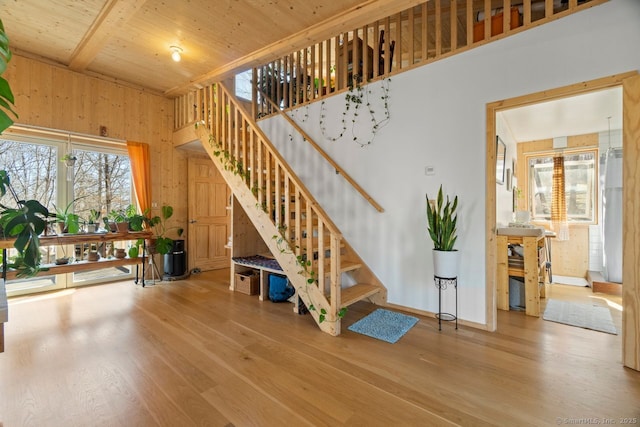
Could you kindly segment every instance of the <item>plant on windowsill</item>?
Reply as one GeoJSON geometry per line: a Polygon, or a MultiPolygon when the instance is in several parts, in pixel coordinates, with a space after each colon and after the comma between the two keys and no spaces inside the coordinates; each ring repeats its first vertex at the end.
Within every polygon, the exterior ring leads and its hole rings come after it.
{"type": "Polygon", "coordinates": [[[56,210],[55,214],[51,215],[55,220],[57,226],[56,233],[59,234],[63,234],[67,233],[72,234],[77,234],[80,230],[80,216],[70,211],[74,203],[78,199],[74,199],[73,201],[68,204],[64,210],[58,209],[54,203],[54,207],[56,210]]]}
{"type": "Polygon", "coordinates": [[[458,198],[456,195],[452,202],[447,194],[446,199],[446,203],[444,203],[444,197],[441,184],[436,200],[430,200],[428,194],[426,195],[427,203],[427,210],[428,232],[434,244],[433,254],[434,260],[434,275],[443,278],[447,278],[451,279],[457,277],[458,251],[454,248],[457,238],[457,216],[456,211],[458,203],[458,198]]]}
{"type": "Polygon", "coordinates": [[[91,209],[87,218],[87,232],[89,233],[93,233],[97,232],[98,228],[98,221],[100,217],[101,212],[96,210],[97,209],[91,209]]]}

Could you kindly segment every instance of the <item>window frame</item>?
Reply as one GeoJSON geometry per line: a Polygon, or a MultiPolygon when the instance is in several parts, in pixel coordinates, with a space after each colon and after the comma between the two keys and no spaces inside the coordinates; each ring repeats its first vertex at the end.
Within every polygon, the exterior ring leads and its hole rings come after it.
{"type": "MultiPolygon", "coordinates": [[[[592,154],[593,158],[593,174],[592,178],[593,182],[592,198],[593,206],[593,214],[591,220],[579,220],[573,219],[568,215],[568,223],[570,226],[575,225],[587,226],[588,225],[597,225],[599,222],[599,205],[598,198],[600,193],[599,170],[599,149],[596,147],[584,148],[564,149],[562,153],[565,156],[592,154]]],[[[551,224],[550,213],[548,218],[535,217],[534,204],[533,198],[535,193],[532,187],[532,172],[530,164],[530,160],[539,158],[554,157],[560,153],[556,150],[549,150],[532,153],[528,153],[524,155],[526,170],[524,178],[527,191],[527,207],[531,217],[531,222],[539,224],[551,224]]]]}
{"type": "MultiPolygon", "coordinates": [[[[67,151],[70,145],[71,150],[83,150],[129,157],[125,141],[66,132],[59,130],[33,127],[24,125],[16,125],[3,132],[1,139],[27,144],[52,146],[57,149],[57,165],[56,179],[57,191],[54,198],[56,206],[67,206],[74,196],[75,173],[71,181],[67,180],[67,168],[62,166],[59,160],[67,151]]],[[[5,285],[12,287],[7,289],[7,295],[15,296],[54,290],[58,290],[133,279],[135,275],[135,266],[130,266],[129,273],[116,277],[107,277],[95,279],[76,279],[73,272],[69,273],[53,275],[40,275],[27,280],[21,279],[11,281],[5,285]],[[39,285],[36,282],[43,282],[53,277],[52,283],[39,285]],[[30,281],[34,282],[34,286],[24,286],[30,281]]],[[[137,205],[132,176],[130,182],[130,199],[132,204],[137,205]]],[[[68,254],[75,250],[73,244],[64,248],[68,254]]]]}

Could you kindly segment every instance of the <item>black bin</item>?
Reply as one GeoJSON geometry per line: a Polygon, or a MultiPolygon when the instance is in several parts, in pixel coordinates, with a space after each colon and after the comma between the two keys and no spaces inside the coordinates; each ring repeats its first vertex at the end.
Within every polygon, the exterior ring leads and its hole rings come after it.
{"type": "Polygon", "coordinates": [[[172,247],[168,253],[164,255],[164,272],[166,275],[175,277],[184,275],[186,271],[186,253],[184,249],[184,240],[174,240],[172,247]]]}

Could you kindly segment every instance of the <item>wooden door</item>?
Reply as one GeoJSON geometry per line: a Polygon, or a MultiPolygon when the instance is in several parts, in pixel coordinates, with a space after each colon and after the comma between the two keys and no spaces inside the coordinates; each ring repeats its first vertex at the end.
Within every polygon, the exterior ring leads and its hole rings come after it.
{"type": "Polygon", "coordinates": [[[637,75],[623,80],[623,198],[624,202],[623,211],[623,296],[622,303],[623,307],[622,328],[623,350],[623,365],[636,370],[640,370],[640,240],[638,236],[640,232],[640,84],[640,76],[637,75]]]}
{"type": "Polygon", "coordinates": [[[226,183],[216,168],[210,158],[189,158],[188,166],[189,236],[188,254],[190,269],[197,268],[203,271],[230,267],[230,251],[225,247],[228,241],[230,233],[230,217],[228,208],[230,191],[226,183]]]}

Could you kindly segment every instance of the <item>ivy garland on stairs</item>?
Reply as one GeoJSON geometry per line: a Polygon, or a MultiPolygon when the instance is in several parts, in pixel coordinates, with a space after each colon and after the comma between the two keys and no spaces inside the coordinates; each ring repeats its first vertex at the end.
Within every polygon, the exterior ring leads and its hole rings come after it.
{"type": "MultiPolygon", "coordinates": [[[[243,179],[247,178],[248,174],[241,161],[237,160],[228,150],[224,150],[221,144],[216,141],[213,135],[209,132],[209,145],[214,149],[213,154],[221,163],[224,169],[242,177],[243,179]]],[[[308,299],[311,303],[308,308],[311,312],[316,310],[313,300],[307,286],[317,284],[316,274],[314,270],[310,270],[312,263],[303,256],[300,255],[296,257],[296,263],[302,268],[298,273],[306,277],[306,285],[304,289],[308,299]]],[[[274,235],[273,237],[276,241],[277,246],[280,252],[293,254],[286,238],[286,225],[279,225],[278,228],[280,235],[274,235]],[[282,247],[285,243],[287,247],[282,247]]],[[[322,308],[319,315],[319,323],[325,322],[327,313],[326,309],[322,308]]],[[[343,318],[347,311],[347,307],[343,307],[338,313],[338,319],[343,318]]],[[[255,185],[251,190],[253,194],[257,197],[257,193],[262,190],[255,185]]],[[[262,205],[256,204],[257,209],[262,209],[267,214],[266,202],[262,205]]],[[[199,124],[205,124],[204,123],[195,123],[195,128],[198,129],[199,124]]]]}
{"type": "Polygon", "coordinates": [[[370,84],[366,90],[362,87],[362,77],[358,74],[354,75],[347,94],[345,96],[345,108],[341,117],[342,127],[340,133],[336,136],[329,136],[326,127],[326,111],[325,100],[321,101],[320,120],[319,122],[322,135],[328,140],[334,142],[342,138],[346,134],[349,118],[349,114],[351,111],[351,125],[352,141],[364,147],[372,143],[378,131],[388,123],[390,119],[389,102],[389,95],[390,79],[386,77],[382,79],[381,84],[382,94],[380,97],[383,103],[383,118],[376,118],[376,114],[371,103],[370,96],[373,95],[370,84]],[[371,118],[371,137],[364,143],[355,132],[355,126],[360,116],[361,108],[364,104],[371,118]]]}
{"type": "MultiPolygon", "coordinates": [[[[215,140],[213,134],[209,133],[208,143],[214,149],[213,154],[219,160],[226,171],[231,171],[235,175],[237,175],[244,179],[248,177],[248,172],[244,168],[243,162],[237,159],[227,150],[223,149],[221,144],[215,140]]],[[[199,124],[204,124],[204,122],[195,122],[195,128],[198,129],[199,124]]]]}
{"type": "MultiPolygon", "coordinates": [[[[296,263],[302,268],[298,273],[306,278],[304,290],[310,304],[308,308],[309,311],[316,311],[316,308],[308,288],[310,286],[317,286],[318,282],[317,276],[315,271],[310,269],[312,264],[312,262],[303,255],[296,255],[296,263]]],[[[289,242],[286,237],[286,233],[287,229],[286,225],[279,225],[278,227],[279,235],[272,235],[280,252],[280,253],[293,254],[293,251],[290,246],[289,242]]],[[[326,318],[327,313],[326,309],[321,308],[319,314],[319,323],[330,322],[326,318]]],[[[341,319],[346,315],[347,307],[342,307],[337,314],[339,320],[341,319]]]]}

